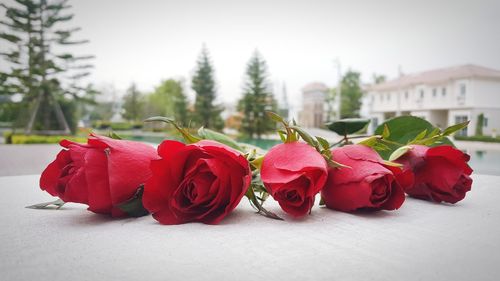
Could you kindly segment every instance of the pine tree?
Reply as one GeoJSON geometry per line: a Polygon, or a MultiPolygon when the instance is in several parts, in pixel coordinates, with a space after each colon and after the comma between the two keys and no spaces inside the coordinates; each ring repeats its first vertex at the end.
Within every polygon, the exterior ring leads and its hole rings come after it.
{"type": "Polygon", "coordinates": [[[22,103],[26,109],[31,105],[32,109],[30,115],[19,111],[19,116],[29,116],[26,129],[29,134],[34,129],[41,129],[45,131],[56,128],[61,129],[66,133],[70,132],[69,124],[67,119],[74,119],[73,113],[76,105],[68,105],[76,100],[89,102],[93,100],[93,96],[96,92],[90,87],[82,87],[77,83],[80,79],[89,75],[88,69],[93,66],[86,64],[79,64],[80,61],[92,58],[92,56],[75,56],[68,52],[55,53],[54,46],[60,49],[64,46],[82,44],[89,41],[74,41],[70,36],[80,28],[63,29],[58,26],[71,20],[74,16],[65,12],[70,8],[66,0],[60,1],[34,0],[17,0],[10,6],[0,4],[5,10],[6,20],[0,23],[7,31],[0,32],[0,38],[12,45],[6,52],[0,54],[10,66],[9,70],[0,74],[6,81],[0,89],[5,94],[23,94],[22,103]]]}
{"type": "Polygon", "coordinates": [[[197,62],[195,74],[192,79],[192,88],[196,93],[196,97],[194,107],[194,113],[193,120],[196,124],[207,128],[218,129],[218,130],[222,129],[224,125],[220,114],[222,111],[222,107],[215,104],[216,95],[214,77],[214,71],[210,61],[206,47],[204,46],[197,62]]]}
{"type": "Polygon", "coordinates": [[[123,98],[124,101],[123,106],[123,116],[126,120],[133,121],[139,121],[142,116],[143,106],[142,93],[138,91],[134,82],[127,90],[126,94],[123,98]]]}
{"type": "Polygon", "coordinates": [[[265,110],[277,111],[277,103],[270,89],[270,85],[268,81],[267,65],[265,61],[257,51],[256,51],[247,65],[245,86],[243,96],[238,104],[238,108],[244,115],[241,126],[241,129],[246,136],[260,138],[263,134],[275,130],[276,126],[274,121],[266,117],[265,110]]]}

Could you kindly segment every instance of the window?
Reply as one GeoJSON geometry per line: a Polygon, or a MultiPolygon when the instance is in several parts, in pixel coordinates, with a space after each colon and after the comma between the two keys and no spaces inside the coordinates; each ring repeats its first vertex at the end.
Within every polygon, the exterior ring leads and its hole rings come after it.
{"type": "Polygon", "coordinates": [[[435,88],[433,88],[432,92],[432,96],[435,98],[437,95],[437,89],[435,88]]]}
{"type": "Polygon", "coordinates": [[[420,91],[420,98],[423,99],[424,95],[424,91],[422,88],[420,91]]]}
{"type": "Polygon", "coordinates": [[[391,97],[390,93],[387,93],[387,100],[390,101],[391,97]]]}
{"type": "Polygon", "coordinates": [[[487,127],[488,125],[488,118],[484,117],[483,122],[483,127],[487,127]]]}
{"type": "MultiPolygon", "coordinates": [[[[455,118],[455,124],[463,123],[464,122],[468,121],[468,116],[464,115],[456,115],[455,118]]],[[[467,132],[467,127],[464,128],[456,133],[456,135],[461,136],[467,136],[468,130],[467,132]]]]}
{"type": "Polygon", "coordinates": [[[446,95],[446,89],[447,88],[443,87],[441,92],[443,97],[447,96],[446,95]]]}
{"type": "Polygon", "coordinates": [[[408,100],[409,95],[407,90],[404,94],[406,100],[407,98],[408,100]]]}
{"type": "Polygon", "coordinates": [[[461,85],[460,83],[460,95],[461,97],[465,97],[466,93],[466,84],[462,83],[461,85]]]}

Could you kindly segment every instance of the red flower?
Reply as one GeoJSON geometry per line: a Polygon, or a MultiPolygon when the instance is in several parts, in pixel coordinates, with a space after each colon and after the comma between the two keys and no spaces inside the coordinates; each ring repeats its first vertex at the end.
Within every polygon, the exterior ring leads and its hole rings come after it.
{"type": "Polygon", "coordinates": [[[468,191],[470,191],[472,183],[470,176],[473,170],[467,164],[470,158],[470,156],[451,146],[446,145],[429,148],[430,147],[419,145],[413,145],[411,150],[401,157],[396,161],[404,165],[404,173],[414,180],[408,184],[404,185],[405,192],[411,196],[418,198],[439,202],[455,203],[463,199],[468,191]]]}
{"type": "Polygon", "coordinates": [[[217,224],[236,207],[246,192],[251,182],[251,173],[248,161],[242,154],[227,146],[213,141],[205,140],[192,144],[186,145],[177,141],[166,140],[162,142],[158,148],[158,153],[162,159],[151,161],[151,168],[153,175],[146,184],[143,196],[144,207],[151,212],[156,220],[163,224],[177,224],[195,221],[211,224],[217,224]]]}
{"type": "Polygon", "coordinates": [[[89,210],[96,213],[109,214],[115,217],[126,215],[117,206],[133,197],[138,188],[150,177],[149,165],[151,160],[157,158],[155,148],[146,144],[132,141],[118,140],[96,135],[90,135],[87,144],[76,143],[66,140],[61,140],[60,145],[67,149],[60,150],[55,160],[46,167],[40,178],[40,188],[55,196],[57,196],[66,202],[71,202],[87,204],[89,210]]]}
{"type": "Polygon", "coordinates": [[[283,210],[296,218],[308,213],[314,204],[315,195],[323,188],[327,177],[327,164],[322,155],[306,143],[298,142],[294,142],[276,145],[265,155],[261,169],[261,178],[266,188],[273,198],[277,200],[283,210]]]}
{"type": "Polygon", "coordinates": [[[363,208],[392,210],[397,209],[403,204],[405,197],[403,189],[396,179],[395,174],[400,174],[402,170],[384,164],[382,158],[372,149],[363,145],[348,145],[343,147],[332,150],[333,159],[338,162],[351,167],[352,168],[329,168],[327,183],[323,189],[321,194],[326,206],[329,208],[347,212],[363,208]]]}

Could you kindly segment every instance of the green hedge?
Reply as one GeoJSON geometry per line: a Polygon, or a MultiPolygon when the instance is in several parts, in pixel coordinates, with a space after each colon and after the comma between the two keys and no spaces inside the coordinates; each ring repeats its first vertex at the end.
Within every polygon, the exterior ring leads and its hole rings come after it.
{"type": "Polygon", "coordinates": [[[500,143],[500,137],[492,138],[494,137],[488,136],[454,136],[455,140],[468,141],[474,141],[489,142],[500,143]]]}
{"type": "Polygon", "coordinates": [[[134,123],[126,122],[115,122],[101,121],[97,121],[92,124],[94,128],[103,130],[104,129],[111,129],[115,131],[128,130],[137,129],[141,129],[144,125],[140,122],[132,122],[134,123]]]}
{"type": "Polygon", "coordinates": [[[33,135],[23,135],[11,134],[7,137],[5,137],[5,142],[9,144],[55,144],[59,143],[63,139],[67,139],[75,142],[86,143],[87,139],[88,138],[76,136],[55,136],[33,135]]]}

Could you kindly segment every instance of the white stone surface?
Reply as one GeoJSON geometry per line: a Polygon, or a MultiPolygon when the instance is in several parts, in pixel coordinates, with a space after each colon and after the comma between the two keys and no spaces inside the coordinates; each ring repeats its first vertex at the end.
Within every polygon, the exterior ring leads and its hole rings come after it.
{"type": "Polygon", "coordinates": [[[498,280],[500,273],[500,177],[488,176],[474,176],[474,187],[465,200],[455,205],[436,204],[408,198],[400,211],[346,214],[315,206],[312,214],[301,220],[295,220],[283,215],[276,203],[270,201],[269,208],[287,219],[283,222],[271,220],[254,213],[245,199],[235,211],[217,227],[195,223],[173,226],[160,225],[149,216],[136,219],[131,218],[116,220],[86,211],[82,205],[68,204],[60,210],[36,210],[23,208],[28,205],[51,200],[50,196],[37,188],[38,176],[0,177],[0,280],[52,280],[56,281],[101,280],[361,280],[498,280]]]}

